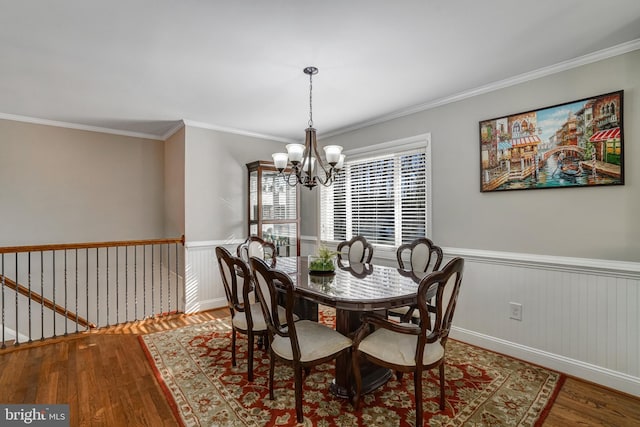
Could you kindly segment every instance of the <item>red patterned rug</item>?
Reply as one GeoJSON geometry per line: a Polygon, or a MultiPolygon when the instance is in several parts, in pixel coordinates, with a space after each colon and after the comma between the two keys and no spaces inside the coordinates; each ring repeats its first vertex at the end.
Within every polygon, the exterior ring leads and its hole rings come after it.
{"type": "MultiPolygon", "coordinates": [[[[268,354],[261,349],[254,352],[254,383],[247,382],[246,365],[246,337],[239,335],[238,367],[231,367],[231,329],[228,318],[142,336],[140,340],[180,424],[186,426],[275,426],[296,425],[292,369],[276,363],[275,384],[275,400],[268,399],[268,354]]],[[[441,413],[438,406],[439,393],[437,369],[423,374],[424,424],[432,426],[534,426],[541,425],[564,380],[562,374],[456,341],[451,339],[447,345],[446,382],[446,408],[441,413]]],[[[305,426],[413,426],[415,422],[413,379],[407,374],[400,383],[394,378],[373,393],[365,395],[359,411],[355,413],[349,401],[333,397],[327,390],[333,376],[333,365],[328,363],[312,369],[303,386],[305,426]]],[[[332,309],[322,309],[321,320],[331,325],[334,321],[332,309]]]]}

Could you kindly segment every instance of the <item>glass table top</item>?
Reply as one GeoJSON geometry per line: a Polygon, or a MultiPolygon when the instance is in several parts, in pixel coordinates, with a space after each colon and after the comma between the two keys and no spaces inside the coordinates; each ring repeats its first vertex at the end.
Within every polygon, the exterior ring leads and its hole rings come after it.
{"type": "Polygon", "coordinates": [[[335,274],[327,275],[309,274],[307,257],[277,257],[276,268],[290,275],[298,293],[305,298],[336,307],[351,310],[366,311],[387,308],[393,308],[416,303],[416,294],[420,280],[427,273],[416,273],[392,267],[365,263],[349,264],[345,262],[336,267],[335,274]]]}

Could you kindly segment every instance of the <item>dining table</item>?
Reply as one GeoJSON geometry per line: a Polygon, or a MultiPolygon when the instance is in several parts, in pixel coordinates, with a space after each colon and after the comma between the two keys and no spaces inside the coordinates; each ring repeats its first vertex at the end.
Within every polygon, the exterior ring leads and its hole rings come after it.
{"type": "MultiPolygon", "coordinates": [[[[367,312],[374,312],[385,314],[389,309],[417,304],[417,291],[419,283],[426,273],[408,271],[393,267],[368,263],[350,263],[339,259],[335,272],[328,274],[317,274],[309,271],[308,256],[278,257],[276,268],[286,273],[292,280],[298,300],[296,310],[300,317],[314,320],[318,319],[317,309],[318,304],[334,307],[336,314],[335,330],[352,339],[361,324],[361,314],[367,312]]],[[[338,397],[349,398],[353,395],[355,385],[352,370],[352,363],[350,353],[345,353],[337,358],[335,364],[335,378],[330,387],[331,392],[338,397]]],[[[370,363],[362,359],[360,363],[362,379],[362,393],[368,393],[386,383],[393,374],[390,370],[370,363]]],[[[435,288],[428,291],[435,295],[435,288]]]]}

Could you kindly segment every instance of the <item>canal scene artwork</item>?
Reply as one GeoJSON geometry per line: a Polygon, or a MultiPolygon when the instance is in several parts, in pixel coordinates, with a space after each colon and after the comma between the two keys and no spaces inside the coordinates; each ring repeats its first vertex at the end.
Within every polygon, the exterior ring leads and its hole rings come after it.
{"type": "Polygon", "coordinates": [[[533,189],[558,188],[624,184],[623,98],[623,90],[545,108],[479,122],[481,171],[481,192],[533,189]]]}

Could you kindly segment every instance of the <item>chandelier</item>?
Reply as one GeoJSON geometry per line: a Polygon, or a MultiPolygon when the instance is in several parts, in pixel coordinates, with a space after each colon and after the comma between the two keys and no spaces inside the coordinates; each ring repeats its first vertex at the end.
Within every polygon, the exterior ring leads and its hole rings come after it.
{"type": "Polygon", "coordinates": [[[305,74],[309,75],[309,117],[308,126],[305,131],[305,144],[286,144],[287,153],[276,153],[272,154],[275,167],[289,185],[294,186],[300,184],[312,190],[319,183],[325,186],[330,186],[338,173],[343,166],[345,155],[341,154],[343,147],[336,145],[329,145],[324,147],[325,159],[321,158],[318,151],[316,137],[316,130],[313,126],[312,109],[312,76],[318,73],[318,68],[310,66],[303,70],[305,74]],[[290,163],[289,172],[284,173],[290,163]]]}

